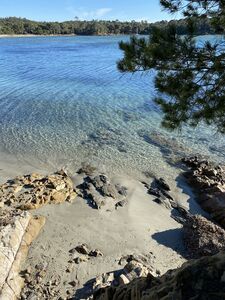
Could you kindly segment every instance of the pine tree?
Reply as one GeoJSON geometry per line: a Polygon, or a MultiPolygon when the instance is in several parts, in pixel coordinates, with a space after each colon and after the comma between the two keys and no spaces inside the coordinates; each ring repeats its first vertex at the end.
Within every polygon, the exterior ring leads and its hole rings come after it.
{"type": "Polygon", "coordinates": [[[162,125],[169,129],[174,129],[179,128],[185,123],[195,126],[202,121],[209,125],[213,124],[218,128],[219,132],[225,133],[225,40],[223,36],[225,29],[225,0],[217,0],[213,1],[207,0],[160,0],[162,7],[172,13],[181,12],[185,18],[188,28],[188,34],[184,36],[178,35],[176,26],[172,25],[165,28],[154,28],[149,39],[143,38],[132,37],[130,42],[120,42],[120,48],[124,53],[124,57],[118,63],[118,69],[122,72],[143,72],[153,69],[157,70],[157,74],[155,80],[155,84],[160,96],[154,100],[160,106],[164,114],[162,125]],[[222,35],[213,41],[208,41],[199,44],[196,35],[196,25],[200,22],[204,27],[204,20],[209,20],[211,25],[217,31],[222,35]]]}

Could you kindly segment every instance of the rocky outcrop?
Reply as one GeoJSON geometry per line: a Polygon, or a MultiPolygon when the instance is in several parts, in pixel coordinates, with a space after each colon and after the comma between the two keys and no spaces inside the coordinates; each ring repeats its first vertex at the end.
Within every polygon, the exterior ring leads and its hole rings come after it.
{"type": "Polygon", "coordinates": [[[31,243],[36,237],[44,224],[45,220],[43,217],[32,217],[28,212],[10,211],[2,211],[0,219],[1,219],[0,228],[0,299],[5,300],[11,300],[16,299],[19,297],[21,290],[23,286],[23,279],[19,275],[20,268],[22,261],[26,258],[29,247],[31,243]]]}
{"type": "Polygon", "coordinates": [[[225,251],[225,230],[203,217],[199,215],[191,216],[189,215],[186,220],[183,226],[184,243],[188,252],[190,258],[198,258],[204,256],[213,255],[221,251],[225,251]]]}
{"type": "Polygon", "coordinates": [[[73,183],[69,176],[63,171],[60,171],[48,176],[46,176],[34,173],[30,175],[23,176],[19,176],[12,180],[10,180],[0,186],[0,207],[8,207],[25,210],[34,209],[38,208],[46,204],[51,203],[57,204],[66,201],[72,201],[77,195],[73,187],[73,183]]]}
{"type": "Polygon", "coordinates": [[[193,187],[196,192],[198,201],[202,208],[210,214],[213,220],[214,220],[224,228],[225,228],[225,168],[222,166],[216,166],[209,162],[210,161],[203,160],[197,157],[191,157],[187,158],[183,158],[183,162],[191,169],[184,174],[187,179],[189,184],[193,187]]]}
{"type": "Polygon", "coordinates": [[[163,206],[167,209],[171,211],[171,216],[173,219],[179,223],[183,224],[186,222],[186,218],[190,215],[186,208],[181,205],[172,197],[171,193],[171,189],[167,182],[162,178],[157,179],[156,177],[151,184],[145,183],[147,182],[142,182],[145,186],[147,188],[148,194],[149,194],[156,197],[153,201],[158,204],[163,206]]]}
{"type": "Polygon", "coordinates": [[[150,274],[145,278],[140,278],[134,279],[130,284],[122,284],[117,287],[110,287],[98,290],[93,296],[93,300],[157,300],[161,299],[166,300],[174,299],[179,300],[187,300],[194,299],[203,300],[208,299],[212,300],[225,299],[225,253],[221,253],[214,256],[202,258],[198,260],[194,260],[184,264],[181,268],[173,271],[168,271],[165,275],[156,278],[150,274]]]}
{"type": "Polygon", "coordinates": [[[124,187],[118,184],[114,185],[107,176],[103,174],[99,174],[99,175],[88,176],[84,177],[84,180],[82,184],[78,186],[78,187],[80,191],[80,195],[85,199],[89,200],[91,206],[96,209],[100,209],[105,206],[106,206],[109,201],[108,200],[109,198],[113,199],[113,205],[114,209],[125,206],[127,203],[127,201],[125,201],[127,195],[127,191],[126,187],[124,187]]]}
{"type": "Polygon", "coordinates": [[[121,264],[125,263],[125,266],[121,270],[113,272],[106,273],[101,275],[97,277],[96,278],[93,283],[93,289],[94,293],[103,288],[110,287],[117,287],[121,285],[125,285],[130,283],[132,280],[143,277],[147,277],[149,273],[150,274],[153,274],[153,270],[151,266],[152,255],[128,255],[123,257],[119,260],[119,264],[121,264]]]}
{"type": "Polygon", "coordinates": [[[148,190],[148,193],[151,195],[157,197],[153,200],[157,203],[162,205],[168,209],[170,210],[173,208],[177,208],[178,205],[171,195],[170,193],[171,189],[170,187],[163,178],[158,178],[160,179],[155,178],[151,184],[150,186],[148,183],[143,182],[143,183],[148,190]]]}

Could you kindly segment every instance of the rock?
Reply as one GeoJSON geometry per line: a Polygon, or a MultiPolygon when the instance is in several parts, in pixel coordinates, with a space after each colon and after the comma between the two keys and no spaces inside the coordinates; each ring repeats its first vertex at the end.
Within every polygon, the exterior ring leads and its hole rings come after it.
{"type": "MultiPolygon", "coordinates": [[[[112,273],[105,274],[104,278],[104,282],[111,282],[111,284],[114,280],[114,273],[110,272],[112,273]]],[[[224,280],[225,278],[225,271],[224,273],[224,280]]]]}
{"type": "Polygon", "coordinates": [[[97,176],[96,176],[93,178],[89,178],[89,180],[100,194],[104,197],[111,197],[115,199],[117,196],[117,191],[115,187],[110,183],[108,178],[105,175],[101,174],[97,176]]]}
{"type": "Polygon", "coordinates": [[[80,244],[82,245],[78,245],[75,249],[78,253],[82,254],[87,255],[90,253],[90,250],[89,250],[87,245],[85,244],[80,244]]]}
{"type": "Polygon", "coordinates": [[[119,284],[125,285],[129,283],[130,282],[128,278],[124,275],[122,275],[124,274],[120,275],[119,280],[119,284]]]}
{"type": "Polygon", "coordinates": [[[101,175],[96,176],[92,179],[90,179],[92,183],[96,189],[102,196],[107,197],[111,197],[115,199],[117,196],[117,191],[115,187],[110,183],[108,179],[105,175],[101,174],[101,175]]]}
{"type": "Polygon", "coordinates": [[[95,149],[96,145],[98,148],[102,148],[105,146],[112,146],[118,149],[126,149],[126,146],[122,137],[122,133],[118,130],[116,130],[107,126],[106,124],[102,124],[102,127],[89,134],[88,133],[88,138],[81,143],[89,148],[93,148],[93,144],[95,149]]]}
{"type": "Polygon", "coordinates": [[[203,217],[198,215],[194,216],[189,216],[183,226],[184,243],[186,247],[191,258],[198,258],[203,256],[216,254],[220,251],[225,251],[225,230],[203,217]]]}
{"type": "Polygon", "coordinates": [[[171,203],[170,203],[169,199],[156,198],[155,200],[154,198],[154,202],[156,202],[158,204],[162,205],[166,208],[170,210],[172,209],[171,203]]]}
{"type": "Polygon", "coordinates": [[[102,174],[97,176],[96,176],[92,179],[91,180],[92,184],[94,185],[96,189],[99,189],[103,187],[103,185],[107,184],[108,182],[108,180],[106,176],[102,174]]]}
{"type": "Polygon", "coordinates": [[[209,257],[205,257],[197,260],[192,260],[186,263],[180,268],[176,270],[169,271],[164,275],[160,277],[155,277],[150,274],[144,278],[137,278],[126,285],[112,286],[101,289],[95,292],[93,296],[93,300],[124,300],[126,299],[135,300],[175,299],[180,300],[196,299],[203,300],[208,299],[212,300],[221,299],[225,299],[225,285],[223,279],[223,275],[225,268],[225,253],[221,253],[217,255],[209,257]]]}
{"type": "Polygon", "coordinates": [[[93,291],[96,291],[102,288],[104,288],[111,285],[113,283],[114,279],[114,273],[105,273],[101,275],[96,277],[96,278],[93,284],[93,291]]]}
{"type": "Polygon", "coordinates": [[[66,273],[71,273],[73,268],[71,267],[73,266],[70,266],[66,268],[66,273]]]}
{"type": "Polygon", "coordinates": [[[146,255],[127,255],[129,256],[125,256],[120,259],[119,264],[126,263],[125,267],[121,270],[112,273],[103,274],[97,277],[96,278],[93,284],[93,291],[96,292],[101,289],[112,286],[125,285],[126,285],[132,280],[135,278],[144,277],[148,276],[149,272],[153,269],[149,266],[146,265],[152,262],[151,261],[152,256],[146,255]]]}
{"type": "Polygon", "coordinates": [[[154,146],[158,147],[164,157],[166,157],[170,162],[170,164],[172,160],[171,158],[184,156],[185,154],[190,152],[192,151],[188,147],[184,147],[184,143],[180,143],[174,138],[168,136],[170,135],[164,135],[164,134],[157,131],[153,131],[139,130],[137,133],[144,141],[154,146]]]}
{"type": "Polygon", "coordinates": [[[121,184],[116,184],[115,189],[116,187],[117,192],[121,195],[125,197],[127,196],[127,188],[123,186],[119,185],[121,184]]]}
{"type": "Polygon", "coordinates": [[[88,255],[94,257],[104,256],[103,255],[103,254],[100,250],[96,249],[95,250],[91,250],[88,255]]]}
{"type": "Polygon", "coordinates": [[[166,191],[170,191],[171,190],[170,187],[163,178],[158,178],[160,179],[156,179],[155,181],[158,186],[162,189],[166,191]]]}
{"type": "Polygon", "coordinates": [[[115,209],[119,206],[123,206],[127,203],[120,198],[124,197],[127,193],[127,189],[118,184],[116,185],[112,184],[107,176],[103,174],[99,175],[94,176],[89,176],[85,177],[83,183],[76,187],[80,189],[80,195],[81,193],[82,197],[86,199],[89,205],[96,209],[100,209],[104,206],[108,207],[111,206],[110,208],[115,205],[115,209]],[[111,199],[107,199],[107,197],[115,199],[117,202],[124,201],[117,205],[111,203],[111,199]]]}
{"type": "Polygon", "coordinates": [[[78,264],[85,262],[87,262],[89,259],[87,256],[83,255],[82,256],[76,257],[74,260],[75,263],[78,264]]]}
{"type": "Polygon", "coordinates": [[[225,171],[223,167],[214,165],[214,164],[195,156],[196,157],[192,157],[184,158],[182,161],[190,168],[189,171],[185,172],[184,175],[189,185],[193,188],[196,193],[198,201],[201,207],[211,215],[212,219],[224,228],[225,228],[225,171]]]}
{"type": "Polygon", "coordinates": [[[32,209],[36,209],[40,207],[49,203],[60,203],[66,201],[70,201],[76,197],[76,195],[71,178],[69,178],[65,172],[62,170],[51,175],[45,176],[34,173],[30,175],[20,176],[14,179],[8,181],[0,186],[0,202],[2,207],[7,206],[16,209],[28,210],[32,209]]]}
{"type": "Polygon", "coordinates": [[[82,163],[82,167],[79,169],[77,173],[80,174],[84,173],[85,174],[88,176],[94,175],[93,174],[96,170],[96,168],[87,163],[82,163]]]}
{"type": "Polygon", "coordinates": [[[161,179],[156,179],[153,181],[151,186],[145,184],[145,185],[148,189],[148,193],[151,195],[158,197],[154,199],[155,202],[162,205],[166,208],[170,210],[175,209],[173,208],[177,209],[178,204],[176,202],[170,194],[170,192],[169,194],[170,189],[169,185],[166,183],[164,179],[160,178],[161,179]]]}
{"type": "Polygon", "coordinates": [[[170,216],[177,222],[180,224],[183,224],[181,225],[185,224],[186,220],[186,219],[179,216],[172,216],[174,215],[170,216]]]}
{"type": "Polygon", "coordinates": [[[91,203],[94,208],[99,210],[100,209],[105,205],[105,204],[104,200],[92,193],[91,194],[89,193],[88,195],[91,200],[91,203]]]}
{"type": "Polygon", "coordinates": [[[28,212],[14,211],[11,210],[7,212],[1,212],[3,218],[0,223],[0,233],[1,237],[0,244],[0,299],[9,300],[17,299],[19,296],[24,283],[24,280],[19,275],[21,263],[25,260],[29,247],[34,239],[36,238],[44,224],[45,219],[41,217],[32,217],[28,212]],[[10,222],[7,222],[7,219],[10,219],[10,222]]]}
{"type": "Polygon", "coordinates": [[[74,280],[74,281],[69,282],[69,283],[72,287],[76,287],[78,283],[78,282],[74,280]]]}
{"type": "Polygon", "coordinates": [[[117,192],[116,188],[111,184],[104,184],[101,189],[101,192],[104,197],[111,197],[115,199],[116,199],[118,195],[117,192]]]}
{"type": "Polygon", "coordinates": [[[71,202],[79,195],[74,191],[70,193],[66,201],[71,202]]]}
{"type": "Polygon", "coordinates": [[[123,200],[122,200],[116,203],[115,208],[117,209],[119,207],[123,207],[127,205],[128,203],[129,202],[125,199],[123,200]]]}
{"type": "Polygon", "coordinates": [[[51,198],[53,201],[53,202],[57,204],[58,203],[64,202],[66,198],[66,196],[65,192],[58,191],[54,191],[52,194],[51,198]]]}
{"type": "Polygon", "coordinates": [[[161,189],[155,188],[150,187],[148,190],[148,193],[151,195],[158,197],[160,197],[162,194],[160,190],[161,189]]]}

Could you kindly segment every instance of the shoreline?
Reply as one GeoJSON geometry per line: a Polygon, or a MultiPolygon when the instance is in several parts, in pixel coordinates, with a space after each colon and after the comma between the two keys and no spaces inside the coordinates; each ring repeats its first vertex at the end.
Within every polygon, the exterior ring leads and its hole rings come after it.
{"type": "Polygon", "coordinates": [[[28,34],[6,34],[4,35],[0,35],[0,38],[21,38],[28,37],[26,38],[35,37],[60,37],[62,36],[69,37],[78,36],[74,34],[70,34],[60,35],[61,34],[55,35],[44,35],[28,34]]]}
{"type": "MultiPolygon", "coordinates": [[[[149,36],[149,34],[104,34],[88,35],[66,34],[46,34],[41,35],[35,34],[0,34],[0,39],[3,38],[21,38],[44,37],[104,37],[129,36],[149,36]]],[[[209,35],[216,36],[219,34],[200,34],[202,35],[198,35],[198,37],[203,36],[207,36],[209,35]]]]}
{"type": "MultiPolygon", "coordinates": [[[[41,35],[37,34],[7,34],[1,35],[0,33],[0,38],[21,38],[28,37],[26,38],[35,37],[89,37],[104,37],[121,36],[132,36],[132,34],[129,35],[125,34],[106,34],[90,35],[86,35],[68,34],[45,34],[41,35]]],[[[139,35],[142,36],[146,36],[144,35],[139,35]]]]}
{"type": "MultiPolygon", "coordinates": [[[[100,288],[113,285],[113,276],[119,276],[121,285],[128,284],[141,277],[147,278],[148,273],[156,279],[163,275],[169,270],[179,268],[196,255],[196,258],[202,257],[205,247],[214,254],[215,249],[207,244],[209,238],[208,227],[215,229],[215,247],[221,247],[217,242],[217,235],[225,234],[224,230],[213,223],[197,202],[196,198],[184,176],[179,178],[173,178],[169,181],[159,177],[147,176],[143,181],[119,174],[112,176],[87,163],[75,170],[70,174],[64,169],[51,174],[35,173],[20,176],[9,180],[0,186],[1,197],[0,202],[2,208],[3,217],[10,213],[15,216],[23,217],[24,211],[35,220],[40,220],[42,229],[37,238],[33,241],[26,259],[20,265],[21,276],[25,279],[25,286],[22,291],[23,300],[34,296],[43,296],[42,300],[49,300],[48,296],[44,297],[51,290],[50,295],[57,295],[57,299],[87,299],[100,288]],[[208,235],[199,247],[199,239],[202,233],[208,235]],[[132,268],[127,274],[127,265],[132,268]],[[198,248],[190,248],[197,243],[198,248]],[[141,273],[135,271],[137,265],[141,273]],[[105,286],[105,276],[109,281],[105,286]],[[191,226],[194,221],[197,225],[191,226]],[[122,271],[124,275],[118,275],[122,271]]],[[[182,162],[197,166],[204,162],[191,157],[182,162]]],[[[213,173],[210,165],[206,163],[209,174],[213,173]]],[[[13,264],[19,265],[15,257],[13,264]]],[[[214,171],[219,169],[215,167],[214,171]]]]}
{"type": "MultiPolygon", "coordinates": [[[[127,204],[114,208],[117,200],[106,195],[101,198],[106,203],[96,210],[85,197],[85,188],[83,194],[81,185],[91,171],[90,179],[103,173],[98,170],[93,171],[90,167],[81,167],[82,172],[74,170],[71,179],[78,195],[73,202],[47,203],[29,211],[34,216],[45,217],[46,223],[38,237],[32,244],[29,250],[28,256],[23,266],[23,270],[35,270],[36,266],[44,266],[46,274],[39,285],[44,289],[50,280],[58,280],[60,289],[60,295],[64,297],[69,290],[77,300],[76,293],[81,292],[87,282],[101,274],[121,269],[120,260],[125,256],[134,255],[138,256],[149,257],[149,263],[153,273],[163,274],[170,269],[179,267],[186,261],[181,233],[182,225],[171,217],[171,210],[161,204],[154,202],[154,196],[149,194],[146,187],[141,181],[128,176],[121,176],[107,177],[112,190],[117,186],[125,187],[127,204]],[[82,256],[79,263],[69,262],[71,249],[82,244],[86,244],[92,249],[99,249],[103,255],[99,257],[88,259],[82,256]],[[69,286],[76,278],[78,282],[75,290],[69,286]]],[[[171,185],[171,194],[180,204],[193,212],[199,213],[198,207],[189,199],[190,195],[184,193],[184,188],[177,185],[175,189],[171,185]]],[[[146,177],[146,181],[151,183],[152,179],[146,177]]],[[[27,176],[18,176],[26,181],[27,176]]],[[[39,178],[38,174],[33,174],[34,178],[39,178]]],[[[46,178],[52,178],[52,175],[46,175],[46,178]]],[[[29,288],[26,293],[30,293],[29,288]]]]}

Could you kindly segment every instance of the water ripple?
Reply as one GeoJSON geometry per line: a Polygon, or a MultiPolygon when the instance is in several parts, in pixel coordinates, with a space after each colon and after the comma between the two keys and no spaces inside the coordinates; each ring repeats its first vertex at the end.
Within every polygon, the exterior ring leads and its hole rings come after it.
{"type": "Polygon", "coordinates": [[[117,44],[123,37],[84,37],[58,38],[0,39],[0,152],[6,152],[31,165],[38,162],[48,166],[70,165],[72,169],[82,161],[89,160],[96,164],[104,165],[113,170],[137,170],[141,171],[149,169],[165,172],[165,161],[159,148],[145,142],[138,133],[141,130],[156,131],[179,142],[192,148],[193,152],[202,152],[216,159],[224,159],[223,153],[224,141],[219,135],[215,146],[214,130],[201,126],[195,130],[185,128],[183,132],[168,135],[160,126],[161,114],[153,102],[156,92],[154,88],[154,71],[145,76],[125,74],[121,75],[116,68],[116,61],[122,56],[117,44]]]}

